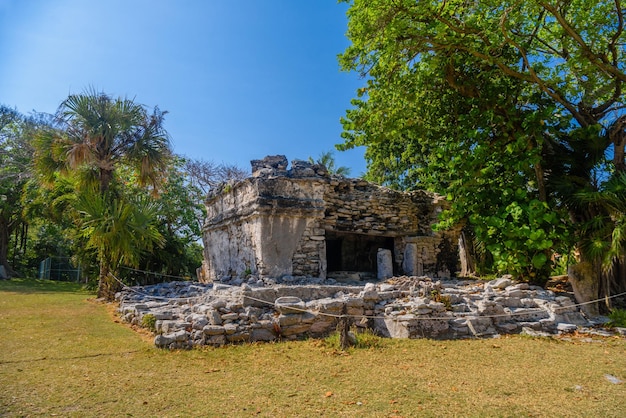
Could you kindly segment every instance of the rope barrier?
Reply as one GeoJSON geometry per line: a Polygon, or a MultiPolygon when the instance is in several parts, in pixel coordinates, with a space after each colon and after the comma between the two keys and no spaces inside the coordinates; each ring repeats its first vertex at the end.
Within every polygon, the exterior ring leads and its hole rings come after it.
{"type": "Polygon", "coordinates": [[[124,266],[121,266],[121,268],[131,271],[162,277],[172,278],[176,279],[187,280],[191,277],[187,276],[188,277],[181,276],[171,275],[153,272],[137,269],[124,266]]]}
{"type": "MultiPolygon", "coordinates": [[[[337,319],[345,318],[360,319],[387,319],[398,320],[398,318],[393,316],[361,315],[335,314],[324,312],[316,311],[290,306],[284,308],[294,311],[316,315],[330,317],[337,319]]],[[[111,273],[109,274],[124,287],[123,288],[131,291],[149,299],[169,301],[188,301],[205,298],[203,296],[198,296],[183,298],[170,298],[146,294],[126,285],[111,273]]],[[[585,302],[554,308],[553,311],[565,310],[590,304],[601,302],[605,300],[625,296],[626,292],[598,299],[591,301],[585,302]]],[[[538,312],[527,312],[513,312],[501,314],[485,315],[479,315],[480,318],[507,318],[516,316],[531,315],[538,312]]],[[[418,320],[446,320],[455,319],[454,316],[423,317],[418,314],[414,314],[418,320]]],[[[262,303],[277,308],[277,303],[260,299],[247,295],[242,295],[243,298],[262,303]]],[[[474,312],[461,312],[458,317],[472,316],[477,314],[474,312]]],[[[475,332],[469,318],[468,317],[468,326],[474,334],[475,332]]],[[[240,288],[235,286],[223,285],[233,288],[240,288]]]]}

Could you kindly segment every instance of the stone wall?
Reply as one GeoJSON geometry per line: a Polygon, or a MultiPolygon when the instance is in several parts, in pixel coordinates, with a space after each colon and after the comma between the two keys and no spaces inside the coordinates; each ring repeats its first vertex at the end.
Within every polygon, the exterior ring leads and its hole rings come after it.
{"type": "Polygon", "coordinates": [[[269,341],[325,336],[335,331],[339,315],[346,314],[357,329],[370,329],[382,336],[394,338],[457,338],[480,337],[523,332],[535,335],[544,335],[562,332],[571,332],[593,325],[582,314],[569,296],[524,283],[515,283],[505,277],[490,282],[472,281],[434,281],[426,277],[397,277],[381,283],[370,283],[359,286],[329,286],[319,285],[255,287],[244,285],[236,287],[221,284],[167,283],[147,287],[130,289],[117,295],[123,320],[140,326],[147,315],[152,315],[155,322],[155,344],[160,347],[185,348],[200,345],[221,345],[240,342],[269,341]]]}
{"type": "MultiPolygon", "coordinates": [[[[369,183],[363,180],[330,176],[324,167],[297,160],[293,161],[290,170],[284,155],[252,161],[252,176],[240,182],[226,184],[214,191],[207,199],[207,216],[203,236],[205,256],[201,277],[202,282],[227,281],[233,278],[294,276],[327,278],[331,272],[337,278],[345,277],[365,279],[376,275],[376,255],[379,248],[391,250],[393,256],[393,272],[397,274],[453,274],[457,266],[443,265],[440,254],[442,238],[456,244],[457,232],[436,233],[430,228],[445,205],[443,197],[422,191],[403,193],[369,183]]],[[[445,251],[457,252],[454,245],[445,251]]]]}

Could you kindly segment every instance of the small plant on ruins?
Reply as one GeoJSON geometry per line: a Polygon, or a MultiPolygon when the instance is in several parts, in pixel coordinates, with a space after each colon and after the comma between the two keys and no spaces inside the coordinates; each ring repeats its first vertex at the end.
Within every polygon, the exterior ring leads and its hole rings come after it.
{"type": "Polygon", "coordinates": [[[247,278],[251,276],[252,272],[250,268],[246,268],[243,273],[244,278],[247,278]]]}
{"type": "Polygon", "coordinates": [[[147,314],[142,317],[141,324],[143,327],[148,329],[152,332],[156,332],[156,317],[152,314],[147,314]]]}
{"type": "Polygon", "coordinates": [[[431,298],[436,302],[443,303],[446,309],[446,310],[451,311],[452,309],[451,297],[448,295],[442,295],[440,291],[437,289],[433,289],[431,292],[431,298]]]}
{"type": "Polygon", "coordinates": [[[606,325],[609,327],[626,327],[626,309],[613,309],[608,316],[609,316],[609,321],[606,325]]]}

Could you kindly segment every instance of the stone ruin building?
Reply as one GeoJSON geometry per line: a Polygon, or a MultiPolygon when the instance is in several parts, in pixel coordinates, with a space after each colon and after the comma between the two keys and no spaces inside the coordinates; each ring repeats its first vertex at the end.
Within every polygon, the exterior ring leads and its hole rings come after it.
{"type": "Polygon", "coordinates": [[[268,278],[286,278],[309,277],[342,281],[364,281],[384,279],[395,275],[443,277],[458,270],[457,232],[434,232],[432,225],[446,204],[444,197],[423,191],[399,192],[358,179],[351,179],[330,175],[324,166],[298,160],[292,161],[289,170],[286,156],[269,156],[263,159],[251,161],[252,176],[242,181],[223,184],[209,195],[206,202],[207,216],[203,231],[204,261],[199,276],[203,282],[249,277],[268,278]]]}
{"type": "Polygon", "coordinates": [[[122,291],[116,295],[123,320],[140,326],[147,314],[154,318],[155,346],[176,349],[198,346],[325,337],[335,330],[341,317],[351,322],[357,330],[369,329],[381,336],[397,338],[472,338],[522,332],[528,335],[541,336],[578,331],[590,332],[593,325],[568,296],[503,277],[491,281],[444,279],[458,268],[458,231],[435,232],[431,226],[446,203],[440,196],[420,191],[404,193],[378,186],[359,179],[348,179],[330,175],[325,167],[298,160],[292,161],[290,170],[285,156],[275,156],[252,162],[252,177],[218,187],[206,200],[208,214],[204,228],[205,259],[199,277],[206,283],[173,282],[122,291]]]}

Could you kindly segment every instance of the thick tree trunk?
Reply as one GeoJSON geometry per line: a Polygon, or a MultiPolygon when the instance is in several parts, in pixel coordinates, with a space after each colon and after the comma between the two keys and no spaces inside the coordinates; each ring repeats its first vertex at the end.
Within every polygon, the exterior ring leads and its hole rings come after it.
{"type": "MultiPolygon", "coordinates": [[[[601,277],[601,273],[598,268],[594,263],[587,261],[582,261],[568,267],[568,277],[573,289],[575,298],[578,303],[587,303],[598,299],[601,277]]],[[[588,316],[598,316],[600,313],[599,303],[593,303],[582,305],[581,308],[588,316]]]]}

